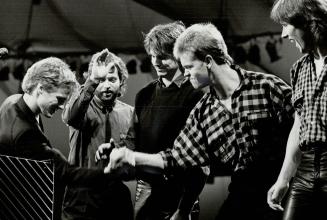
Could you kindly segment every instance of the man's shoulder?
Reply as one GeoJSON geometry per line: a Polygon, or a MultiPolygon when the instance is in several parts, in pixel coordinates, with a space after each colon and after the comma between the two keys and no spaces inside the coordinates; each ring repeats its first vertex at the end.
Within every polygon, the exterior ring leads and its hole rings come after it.
{"type": "Polygon", "coordinates": [[[309,54],[305,54],[307,55],[304,55],[297,60],[292,66],[291,73],[291,78],[293,74],[296,73],[300,72],[300,68],[301,69],[307,65],[311,64],[310,63],[311,57],[309,54]]]}
{"type": "Polygon", "coordinates": [[[159,81],[158,79],[152,81],[147,84],[137,92],[136,97],[136,101],[140,99],[142,100],[149,98],[146,96],[151,96],[155,90],[157,85],[158,85],[159,81]]]}
{"type": "Polygon", "coordinates": [[[0,109],[0,128],[1,138],[4,138],[5,136],[10,137],[9,139],[15,138],[23,133],[24,133],[30,130],[33,130],[33,127],[29,121],[27,117],[23,112],[23,110],[19,107],[18,103],[21,97],[21,95],[13,95],[9,97],[3,102],[3,103],[0,109]]]}
{"type": "MultiPolygon", "coordinates": [[[[5,121],[8,122],[15,119],[19,114],[18,107],[18,103],[19,99],[23,96],[20,94],[16,94],[10,96],[5,99],[0,108],[0,117],[1,121],[5,121]]],[[[10,125],[9,123],[8,126],[10,125]]]]}
{"type": "Polygon", "coordinates": [[[245,74],[244,73],[246,79],[250,82],[248,83],[258,84],[262,86],[266,84],[270,84],[269,85],[278,83],[278,84],[282,83],[283,84],[288,85],[288,83],[278,76],[270,73],[257,72],[251,71],[243,70],[245,74]]]}
{"type": "Polygon", "coordinates": [[[159,82],[159,81],[160,80],[156,79],[152,81],[147,84],[142,88],[140,90],[138,93],[143,93],[147,91],[155,89],[159,82]]]}
{"type": "Polygon", "coordinates": [[[298,65],[304,63],[308,63],[311,59],[311,55],[310,54],[306,54],[304,55],[297,60],[296,61],[293,65],[298,65]]]}
{"type": "Polygon", "coordinates": [[[134,107],[122,101],[118,100],[116,100],[116,105],[114,106],[120,109],[123,109],[129,111],[133,111],[134,107]]]}
{"type": "Polygon", "coordinates": [[[22,94],[15,94],[13,95],[12,95],[6,98],[1,105],[0,109],[1,109],[2,112],[2,109],[7,108],[5,109],[10,108],[17,104],[17,103],[22,96],[22,94]]]}

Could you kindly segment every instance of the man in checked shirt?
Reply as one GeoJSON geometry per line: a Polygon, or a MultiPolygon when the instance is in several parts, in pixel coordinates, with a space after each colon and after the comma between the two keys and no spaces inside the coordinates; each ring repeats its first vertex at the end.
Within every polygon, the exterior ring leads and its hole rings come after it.
{"type": "Polygon", "coordinates": [[[292,220],[305,219],[327,219],[327,213],[326,205],[327,199],[327,143],[327,88],[326,84],[327,78],[327,0],[280,0],[275,2],[271,15],[272,19],[279,23],[283,26],[282,32],[282,36],[295,43],[297,48],[305,55],[294,64],[291,70],[292,94],[292,103],[296,111],[294,124],[291,131],[287,145],[287,149],[283,165],[278,178],[276,182],[269,191],[267,200],[270,206],[276,210],[282,210],[281,201],[285,195],[289,187],[289,182],[293,176],[293,179],[284,213],[284,219],[292,220]]]}
{"type": "MultiPolygon", "coordinates": [[[[211,24],[196,24],[186,29],[177,40],[174,47],[174,54],[180,61],[185,70],[185,75],[189,77],[192,84],[195,88],[199,88],[210,85],[210,90],[198,103],[191,112],[184,128],[175,140],[173,149],[163,151],[157,154],[147,154],[131,151],[126,148],[114,149],[110,156],[110,161],[107,172],[125,163],[136,166],[145,164],[162,168],[166,174],[177,167],[203,166],[208,165],[210,161],[233,162],[234,170],[231,177],[231,183],[229,187],[229,194],[216,219],[280,219],[280,213],[270,209],[266,202],[266,192],[277,176],[282,163],[288,133],[293,121],[293,110],[291,104],[291,88],[279,78],[272,75],[247,71],[233,64],[233,60],[228,54],[226,45],[219,31],[211,24]]],[[[99,159],[102,152],[98,152],[99,159]]]]}

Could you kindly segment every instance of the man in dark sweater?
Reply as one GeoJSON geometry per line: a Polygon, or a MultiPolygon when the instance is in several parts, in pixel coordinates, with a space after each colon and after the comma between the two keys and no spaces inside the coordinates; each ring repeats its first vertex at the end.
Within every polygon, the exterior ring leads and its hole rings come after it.
{"type": "MultiPolygon", "coordinates": [[[[179,68],[179,64],[173,56],[173,47],[176,39],[185,29],[184,25],[180,22],[175,22],[167,24],[155,26],[145,37],[144,43],[146,51],[151,57],[152,64],[157,73],[158,78],[146,86],[136,95],[134,116],[132,125],[128,133],[125,143],[129,148],[139,151],[149,153],[157,153],[170,147],[183,126],[191,110],[203,95],[201,91],[195,90],[187,79],[183,75],[179,68]]],[[[206,177],[202,170],[197,168],[187,171],[176,172],[166,179],[161,175],[154,175],[155,171],[146,167],[142,167],[137,172],[137,183],[135,209],[135,213],[136,219],[158,220],[183,218],[187,220],[193,208],[193,219],[197,219],[199,213],[198,194],[202,189],[205,183],[206,177]]]]}

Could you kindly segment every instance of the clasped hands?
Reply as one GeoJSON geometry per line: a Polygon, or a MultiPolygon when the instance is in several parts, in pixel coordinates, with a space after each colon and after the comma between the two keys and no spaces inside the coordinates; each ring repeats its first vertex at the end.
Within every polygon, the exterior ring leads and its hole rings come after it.
{"type": "Polygon", "coordinates": [[[134,152],[131,150],[125,147],[119,147],[115,144],[113,139],[111,139],[109,143],[104,143],[99,146],[95,156],[95,161],[97,162],[101,160],[104,160],[109,158],[109,164],[105,167],[104,172],[105,173],[110,173],[114,171],[117,171],[118,169],[123,167],[124,165],[135,166],[135,159],[134,152]]]}

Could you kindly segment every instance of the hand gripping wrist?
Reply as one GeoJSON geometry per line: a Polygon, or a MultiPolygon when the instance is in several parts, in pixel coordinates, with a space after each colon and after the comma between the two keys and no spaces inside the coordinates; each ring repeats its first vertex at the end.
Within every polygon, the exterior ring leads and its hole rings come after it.
{"type": "Polygon", "coordinates": [[[126,147],[125,154],[125,158],[128,164],[132,166],[135,166],[135,155],[133,151],[127,148],[126,147]]]}

